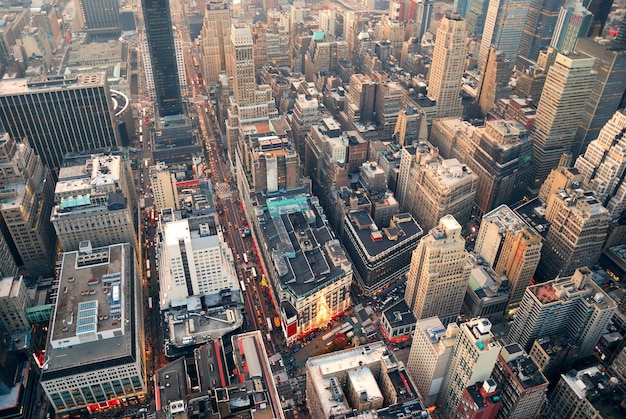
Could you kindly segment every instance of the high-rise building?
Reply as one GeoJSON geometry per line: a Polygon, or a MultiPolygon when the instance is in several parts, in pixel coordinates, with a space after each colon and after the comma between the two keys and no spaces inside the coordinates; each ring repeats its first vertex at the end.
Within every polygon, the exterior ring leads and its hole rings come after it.
{"type": "Polygon", "coordinates": [[[604,330],[617,310],[617,305],[592,279],[593,273],[587,268],[580,268],[571,276],[566,276],[544,283],[528,287],[521,302],[507,338],[509,342],[516,342],[526,350],[530,350],[535,340],[545,336],[561,336],[566,335],[572,338],[579,347],[580,357],[591,355],[604,330]]]}
{"type": "Polygon", "coordinates": [[[542,413],[542,417],[547,419],[576,418],[596,418],[619,417],[621,413],[621,408],[616,400],[622,400],[625,396],[624,392],[620,387],[623,383],[606,373],[603,367],[594,366],[581,370],[573,370],[561,375],[559,381],[542,413]]]}
{"type": "Polygon", "coordinates": [[[398,411],[416,417],[429,416],[424,407],[417,397],[415,388],[401,362],[389,355],[383,342],[374,342],[365,347],[351,348],[332,353],[309,358],[306,363],[306,400],[312,415],[316,418],[334,418],[359,412],[373,417],[396,416],[398,411]]]}
{"type": "Polygon", "coordinates": [[[597,138],[590,143],[584,154],[578,157],[574,166],[582,176],[582,182],[595,192],[596,197],[608,210],[612,219],[619,217],[626,208],[626,185],[623,181],[626,176],[626,157],[621,150],[626,146],[626,110],[622,109],[616,112],[600,132],[597,138]]]}
{"type": "MultiPolygon", "coordinates": [[[[595,58],[593,69],[597,74],[591,91],[588,95],[583,113],[578,122],[578,129],[576,133],[574,155],[577,156],[583,153],[590,142],[598,137],[600,131],[618,109],[624,107],[624,99],[626,92],[626,38],[621,42],[615,41],[605,44],[596,42],[590,38],[582,38],[577,41],[575,50],[591,57],[595,58]]],[[[622,31],[626,32],[626,28],[622,31]]]]}
{"type": "Polygon", "coordinates": [[[400,164],[400,171],[398,178],[397,195],[402,211],[410,212],[424,230],[428,231],[438,225],[441,218],[448,214],[452,215],[463,226],[469,221],[477,187],[477,177],[466,166],[461,164],[457,159],[443,159],[438,155],[438,150],[429,143],[421,142],[414,146],[403,148],[400,164]]]}
{"type": "Polygon", "coordinates": [[[442,409],[440,418],[454,418],[463,393],[467,387],[490,378],[500,352],[501,346],[490,331],[492,326],[488,319],[481,318],[471,320],[460,325],[450,361],[444,377],[438,397],[438,403],[442,409]]]}
{"type": "MultiPolygon", "coordinates": [[[[486,123],[484,128],[476,130],[475,135],[470,139],[467,149],[467,156],[458,155],[458,159],[467,165],[477,179],[474,211],[477,216],[484,214],[504,203],[513,205],[522,201],[526,190],[528,178],[532,168],[531,160],[532,150],[532,141],[525,128],[516,122],[512,121],[493,120],[486,123]]],[[[459,140],[456,148],[460,150],[461,141],[459,140]]]]}
{"type": "Polygon", "coordinates": [[[465,250],[465,241],[461,234],[461,226],[450,214],[440,220],[438,227],[431,229],[428,234],[424,236],[413,253],[407,277],[405,299],[417,319],[423,319],[437,315],[444,325],[456,321],[459,315],[467,287],[471,267],[467,260],[468,256],[465,250]]]}
{"type": "Polygon", "coordinates": [[[561,7],[551,43],[550,45],[561,52],[567,53],[573,51],[577,41],[580,38],[586,37],[592,22],[593,15],[585,8],[580,0],[569,0],[561,7]]]}
{"type": "Polygon", "coordinates": [[[42,164],[41,159],[29,145],[27,141],[18,145],[10,135],[5,135],[0,141],[0,161],[4,163],[0,175],[0,222],[2,234],[18,265],[23,267],[31,276],[52,275],[56,254],[56,238],[50,219],[55,184],[50,170],[42,164]]]}
{"type": "Polygon", "coordinates": [[[311,37],[309,46],[305,53],[305,60],[304,65],[306,81],[315,81],[315,75],[321,72],[329,72],[338,69],[339,60],[349,56],[347,42],[342,40],[336,40],[326,35],[324,31],[320,30],[313,33],[311,37]]]}
{"type": "Polygon", "coordinates": [[[401,146],[408,146],[417,141],[426,139],[427,137],[425,114],[421,111],[414,107],[410,106],[405,109],[400,110],[398,114],[396,124],[394,130],[394,140],[401,146]]]}
{"type": "Polygon", "coordinates": [[[131,244],[116,244],[108,247],[92,249],[89,245],[78,251],[62,253],[58,294],[48,332],[48,339],[41,376],[41,385],[56,412],[62,414],[85,409],[94,412],[119,406],[130,397],[136,397],[141,403],[147,395],[147,378],[145,357],[144,306],[136,257],[131,244]]]}
{"type": "Polygon", "coordinates": [[[177,65],[175,47],[170,8],[168,0],[142,0],[142,6],[146,36],[151,59],[153,79],[154,80],[158,113],[161,117],[178,115],[184,113],[177,65]]]}
{"type": "Polygon", "coordinates": [[[190,296],[209,296],[218,294],[222,291],[240,291],[232,252],[226,243],[222,234],[209,219],[198,218],[178,219],[172,211],[170,218],[162,216],[160,224],[160,235],[162,239],[159,244],[160,304],[162,310],[169,308],[172,302],[183,300],[190,296]]]}
{"type": "Polygon", "coordinates": [[[467,0],[468,8],[466,14],[459,13],[466,18],[467,33],[478,37],[482,37],[485,25],[485,21],[489,4],[489,0],[467,0]]]}
{"type": "Polygon", "coordinates": [[[436,118],[461,117],[463,112],[460,94],[461,88],[461,77],[464,70],[467,51],[467,33],[465,27],[465,21],[459,14],[452,14],[442,18],[435,41],[432,64],[429,77],[428,97],[436,102],[436,118]]]}
{"type": "Polygon", "coordinates": [[[29,329],[30,325],[25,311],[30,305],[30,298],[27,291],[24,279],[21,275],[19,276],[6,276],[0,279],[0,324],[8,333],[12,333],[29,329]]]}
{"type": "Polygon", "coordinates": [[[482,112],[486,115],[494,107],[497,100],[508,97],[512,88],[508,85],[511,74],[511,64],[502,51],[498,51],[493,47],[489,48],[487,57],[485,63],[485,67],[481,72],[481,78],[477,90],[477,97],[482,112]]]}
{"type": "Polygon", "coordinates": [[[394,281],[408,270],[412,252],[417,247],[423,231],[410,214],[396,214],[391,217],[391,222],[386,226],[377,226],[368,212],[363,210],[361,211],[352,211],[345,216],[344,237],[344,245],[354,265],[356,281],[366,295],[373,295],[394,281]]]}
{"type": "Polygon", "coordinates": [[[118,155],[94,154],[85,163],[61,168],[55,190],[54,203],[50,218],[61,247],[66,252],[78,250],[81,242],[89,240],[94,247],[102,247],[118,243],[129,243],[135,246],[137,241],[134,225],[135,209],[129,189],[134,187],[132,181],[127,178],[126,162],[118,155]]]}
{"type": "Polygon", "coordinates": [[[543,403],[549,382],[535,363],[517,343],[512,343],[503,347],[493,371],[493,378],[500,390],[501,407],[496,418],[501,419],[523,419],[531,417],[535,417],[543,403]]]}
{"type": "Polygon", "coordinates": [[[47,78],[29,80],[25,79],[3,80],[0,84],[0,124],[14,140],[27,139],[44,164],[51,169],[59,169],[67,153],[104,148],[111,148],[121,144],[119,130],[114,117],[111,95],[105,73],[52,76],[47,78]]]}
{"type": "MultiPolygon", "coordinates": [[[[521,39],[519,49],[515,63],[519,69],[528,68],[536,64],[541,51],[546,49],[550,45],[563,0],[531,0],[528,8],[528,12],[521,39]]],[[[536,100],[540,97],[536,95],[536,100]]]]}
{"type": "Polygon", "coordinates": [[[119,0],[79,0],[79,7],[85,31],[92,36],[103,36],[119,37],[121,33],[120,12],[120,7],[119,0]]]}
{"type": "MultiPolygon", "coordinates": [[[[525,24],[529,6],[531,0],[490,0],[485,20],[485,24],[478,59],[478,68],[482,69],[485,64],[489,50],[492,47],[504,53],[506,57],[516,57],[520,46],[520,43],[525,24]]],[[[512,68],[513,62],[510,62],[512,68]]]]}
{"type": "Polygon", "coordinates": [[[304,161],[305,153],[305,148],[306,137],[308,134],[312,125],[319,121],[321,114],[319,107],[319,103],[317,98],[307,96],[303,94],[299,94],[296,99],[294,104],[293,113],[291,117],[291,126],[294,142],[294,147],[301,160],[304,161]]]}
{"type": "Polygon", "coordinates": [[[420,40],[422,39],[423,35],[430,31],[431,20],[433,12],[433,0],[413,0],[411,4],[415,4],[415,15],[414,19],[415,21],[414,25],[416,26],[415,33],[415,37],[420,40]]]}
{"type": "Polygon", "coordinates": [[[223,72],[228,72],[231,50],[230,38],[231,22],[229,6],[228,1],[220,0],[211,0],[206,3],[204,18],[200,40],[200,54],[202,66],[202,75],[206,86],[210,88],[215,86],[218,81],[219,74],[223,72]]]}
{"type": "Polygon", "coordinates": [[[591,70],[595,59],[584,54],[569,55],[557,54],[554,64],[550,67],[538,107],[532,134],[534,139],[533,152],[533,170],[529,187],[531,191],[537,191],[552,169],[556,168],[562,153],[571,151],[574,144],[576,131],[596,76],[596,72],[591,70]]]}
{"type": "Polygon", "coordinates": [[[430,317],[418,321],[414,334],[407,365],[407,370],[421,395],[426,406],[431,406],[435,404],[449,362],[459,329],[456,323],[451,323],[445,328],[438,317],[430,317]]]}
{"type": "Polygon", "coordinates": [[[179,210],[178,191],[176,184],[176,179],[167,166],[160,164],[153,166],[151,166],[149,170],[151,182],[151,188],[154,200],[155,210],[160,213],[163,209],[170,208],[175,210],[179,210]]]}
{"type": "Polygon", "coordinates": [[[327,35],[335,36],[336,20],[336,15],[335,10],[328,8],[319,11],[319,29],[324,31],[327,35]]]}
{"type": "Polygon", "coordinates": [[[580,189],[573,191],[559,190],[548,198],[545,216],[546,221],[550,224],[542,250],[540,262],[536,271],[535,277],[540,282],[553,279],[560,275],[565,276],[572,275],[575,269],[586,266],[593,266],[600,256],[610,220],[610,215],[608,211],[595,197],[593,191],[580,189]]]}
{"type": "Polygon", "coordinates": [[[588,36],[592,37],[601,36],[603,32],[606,22],[611,10],[614,0],[585,0],[583,4],[593,15],[593,19],[592,24],[590,28],[588,36]]]}
{"type": "Polygon", "coordinates": [[[513,211],[506,205],[502,205],[483,216],[476,240],[474,249],[497,274],[505,274],[509,280],[509,304],[519,302],[522,298],[526,287],[530,284],[540,259],[540,252],[542,245],[542,238],[534,228],[528,225],[513,211]]]}

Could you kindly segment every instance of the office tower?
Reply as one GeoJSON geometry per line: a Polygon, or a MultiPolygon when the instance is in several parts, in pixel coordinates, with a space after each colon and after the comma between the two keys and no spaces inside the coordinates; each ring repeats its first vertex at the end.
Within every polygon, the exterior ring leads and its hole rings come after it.
{"type": "Polygon", "coordinates": [[[458,14],[465,18],[467,17],[467,14],[471,6],[472,0],[454,0],[453,7],[453,12],[458,14]]]}
{"type": "Polygon", "coordinates": [[[573,51],[578,39],[585,37],[589,30],[593,16],[583,5],[579,0],[569,0],[561,7],[551,43],[550,45],[561,52],[567,53],[573,51]]]}
{"type": "Polygon", "coordinates": [[[0,221],[4,238],[18,265],[22,265],[28,274],[34,277],[53,274],[55,256],[56,238],[49,218],[51,210],[54,191],[54,180],[50,170],[42,164],[41,160],[27,142],[17,144],[13,138],[6,134],[0,141],[0,160],[3,164],[0,176],[0,183],[2,187],[0,194],[0,221]]]}
{"type": "Polygon", "coordinates": [[[410,214],[395,214],[388,225],[376,225],[367,210],[352,211],[345,216],[343,229],[344,233],[344,246],[354,265],[354,276],[361,290],[367,295],[373,295],[392,283],[400,276],[405,274],[409,268],[412,252],[417,246],[423,234],[422,230],[410,214]]]}
{"type": "MultiPolygon", "coordinates": [[[[528,68],[536,64],[541,51],[546,49],[550,44],[552,40],[552,36],[558,19],[559,13],[563,0],[531,0],[528,8],[528,12],[521,39],[519,49],[515,63],[518,69],[528,68]]],[[[540,96],[534,96],[538,99],[540,96]]]]}
{"type": "Polygon", "coordinates": [[[559,380],[560,374],[564,371],[568,371],[578,359],[578,355],[579,349],[574,340],[566,334],[558,337],[542,337],[534,341],[530,350],[529,355],[549,382],[549,390],[553,390],[559,380]]]}
{"type": "Polygon", "coordinates": [[[397,193],[399,202],[403,211],[411,213],[426,232],[437,226],[441,218],[448,214],[452,215],[461,225],[465,225],[469,220],[477,188],[477,177],[464,165],[460,164],[457,159],[449,159],[445,160],[440,157],[437,149],[428,143],[423,142],[413,146],[403,148],[398,179],[397,193]]]}
{"type": "Polygon", "coordinates": [[[468,0],[469,7],[465,15],[461,14],[466,18],[467,33],[478,37],[482,37],[484,31],[485,21],[489,4],[489,0],[468,0]]]}
{"type": "Polygon", "coordinates": [[[438,405],[442,407],[441,418],[453,418],[464,390],[475,383],[489,379],[501,349],[501,345],[495,339],[491,331],[491,324],[488,319],[480,318],[471,320],[460,325],[459,330],[450,361],[444,377],[438,397],[438,405]]]}
{"type": "Polygon", "coordinates": [[[142,0],[145,30],[151,60],[151,64],[155,87],[157,112],[162,117],[183,114],[183,107],[178,74],[170,8],[168,0],[142,0]]]}
{"type": "Polygon", "coordinates": [[[601,36],[603,32],[608,16],[610,13],[614,0],[585,0],[583,4],[593,15],[593,19],[592,24],[590,28],[588,36],[591,37],[601,36]]]}
{"type": "Polygon", "coordinates": [[[229,44],[231,24],[230,12],[228,2],[221,0],[209,0],[206,5],[200,41],[200,54],[202,66],[202,73],[205,85],[208,87],[213,87],[217,84],[219,74],[223,72],[227,71],[230,58],[229,44]]]}
{"type": "Polygon", "coordinates": [[[426,120],[424,112],[412,106],[410,106],[405,109],[400,110],[398,114],[393,136],[394,140],[402,147],[411,145],[412,143],[427,137],[426,130],[426,120]]]}
{"type": "Polygon", "coordinates": [[[489,48],[493,46],[499,51],[503,52],[506,57],[515,57],[517,56],[530,2],[532,0],[494,0],[489,2],[479,54],[478,61],[478,68],[483,68],[487,58],[489,48]]]}
{"type": "Polygon", "coordinates": [[[414,334],[407,365],[407,370],[421,395],[426,406],[431,406],[435,404],[452,352],[459,330],[456,323],[450,323],[446,329],[438,317],[430,317],[418,321],[414,334]]]}
{"type": "Polygon", "coordinates": [[[460,94],[461,86],[461,77],[464,70],[467,51],[467,36],[464,19],[459,14],[453,14],[442,18],[435,41],[432,64],[429,77],[428,97],[436,102],[436,118],[453,117],[461,117],[463,112],[460,94]]]}
{"type": "Polygon", "coordinates": [[[380,81],[376,87],[375,111],[376,115],[375,121],[382,127],[381,140],[387,140],[392,139],[400,111],[404,108],[405,96],[405,89],[398,83],[394,81],[380,81]]]}
{"type": "Polygon", "coordinates": [[[534,139],[533,152],[533,169],[529,189],[536,192],[551,170],[556,168],[562,153],[570,151],[574,144],[577,127],[585,108],[585,104],[589,96],[596,74],[592,69],[594,59],[584,54],[570,55],[557,54],[556,59],[548,72],[542,95],[537,108],[537,113],[532,134],[534,139]]]}
{"type": "MultiPolygon", "coordinates": [[[[583,153],[590,142],[598,137],[600,131],[617,110],[624,107],[623,99],[626,92],[626,38],[620,42],[616,39],[612,42],[604,44],[594,42],[591,38],[582,38],[577,41],[575,50],[591,57],[595,58],[593,70],[597,73],[591,92],[588,96],[583,114],[579,121],[575,139],[575,144],[577,148],[573,150],[576,156],[583,153]]],[[[626,17],[621,24],[626,26],[626,17]]],[[[626,33],[626,27],[622,32],[626,33]]]]}
{"type": "Polygon", "coordinates": [[[403,42],[404,42],[405,25],[400,22],[393,20],[388,15],[382,15],[379,23],[380,27],[380,34],[379,38],[382,40],[388,41],[391,45],[393,56],[400,57],[403,42]]]}
{"type": "Polygon", "coordinates": [[[482,112],[486,115],[494,107],[497,100],[508,97],[511,91],[509,84],[509,80],[511,75],[511,66],[510,62],[502,51],[498,51],[492,46],[488,51],[487,57],[485,63],[485,67],[481,72],[481,78],[477,90],[477,98],[482,112]]]}
{"type": "Polygon", "coordinates": [[[176,184],[176,179],[167,166],[160,164],[150,167],[149,171],[151,182],[151,187],[156,211],[160,212],[164,209],[170,208],[175,210],[179,210],[178,191],[176,184]]]}
{"type": "Polygon", "coordinates": [[[444,325],[456,321],[461,309],[467,286],[471,266],[468,262],[465,247],[465,241],[461,235],[461,226],[450,214],[440,220],[439,225],[422,238],[417,247],[413,252],[407,278],[405,299],[418,320],[437,315],[444,325]]]}
{"type": "Polygon", "coordinates": [[[30,306],[30,298],[28,295],[24,278],[21,276],[5,276],[0,279],[0,323],[9,334],[30,329],[30,324],[27,318],[25,310],[30,306]]]}
{"type": "Polygon", "coordinates": [[[4,10],[3,18],[5,22],[2,32],[0,32],[0,60],[4,65],[9,64],[14,61],[15,57],[14,48],[16,48],[18,42],[24,29],[25,29],[29,26],[30,18],[30,9],[17,7],[12,9],[8,8],[4,10]]]}
{"type": "Polygon", "coordinates": [[[522,201],[525,193],[528,179],[531,169],[532,141],[525,129],[518,122],[510,121],[495,120],[486,122],[484,129],[477,129],[473,137],[469,141],[466,157],[461,152],[461,139],[453,149],[454,153],[458,152],[457,158],[465,163],[470,170],[477,178],[474,214],[479,216],[505,203],[513,205],[522,201]]]}
{"type": "Polygon", "coordinates": [[[308,134],[312,125],[318,122],[321,115],[317,98],[307,96],[303,94],[298,94],[294,104],[293,113],[291,116],[291,126],[294,142],[294,147],[303,162],[304,161],[305,153],[305,147],[306,137],[308,134]]]}
{"type": "Polygon", "coordinates": [[[422,39],[423,35],[430,31],[430,27],[433,10],[433,0],[420,0],[416,2],[412,1],[415,5],[415,22],[416,30],[415,37],[420,40],[422,39]]]}
{"type": "Polygon", "coordinates": [[[56,412],[62,414],[89,407],[97,409],[118,406],[128,397],[137,397],[140,402],[147,396],[144,324],[143,320],[144,306],[136,257],[131,244],[116,244],[108,247],[92,249],[87,245],[80,251],[67,252],[62,255],[58,294],[49,328],[47,344],[41,378],[41,385],[56,412]]]}
{"type": "Polygon", "coordinates": [[[129,188],[134,188],[132,181],[127,178],[126,163],[120,156],[100,154],[94,154],[85,163],[61,168],[55,190],[54,203],[50,218],[61,247],[66,252],[78,250],[81,242],[89,240],[94,247],[102,247],[118,243],[129,243],[136,246],[136,235],[134,225],[135,210],[130,193],[129,188]]]}
{"type": "Polygon", "coordinates": [[[429,415],[417,397],[414,386],[402,364],[388,354],[384,342],[374,342],[365,347],[351,348],[309,358],[306,363],[306,398],[312,417],[319,418],[338,417],[366,412],[365,415],[376,417],[393,416],[397,414],[392,412],[397,409],[412,417],[425,417],[429,415]]]}
{"type": "Polygon", "coordinates": [[[249,105],[254,103],[254,95],[256,88],[254,60],[253,57],[253,40],[250,28],[246,26],[233,26],[231,28],[231,36],[230,40],[233,50],[232,58],[233,62],[232,66],[235,71],[234,84],[234,94],[235,100],[238,105],[249,105]]]}
{"type": "Polygon", "coordinates": [[[346,114],[351,121],[355,123],[359,123],[364,125],[371,123],[374,114],[376,102],[376,92],[378,81],[371,75],[357,74],[350,76],[349,89],[344,107],[346,114]]]}
{"type": "Polygon", "coordinates": [[[4,80],[0,83],[0,122],[9,135],[14,139],[27,139],[46,166],[57,170],[68,152],[114,147],[120,144],[119,130],[114,118],[112,102],[106,75],[102,73],[65,76],[56,76],[35,80],[18,79],[4,80]]]}
{"type": "Polygon", "coordinates": [[[512,343],[503,347],[493,371],[493,378],[499,388],[501,396],[501,406],[496,417],[503,419],[523,419],[531,417],[535,417],[543,403],[549,382],[539,369],[535,363],[517,343],[512,343]]]}
{"type": "Polygon", "coordinates": [[[239,287],[235,270],[232,252],[226,243],[222,234],[210,220],[178,219],[174,216],[161,221],[159,228],[162,239],[159,244],[160,304],[161,310],[168,309],[173,301],[179,301],[190,296],[208,296],[218,294],[223,290],[238,291],[239,287]]]}
{"type": "Polygon", "coordinates": [[[493,379],[489,378],[483,382],[478,382],[467,387],[462,394],[454,417],[466,419],[494,419],[499,411],[501,404],[500,390],[493,379]]]}
{"type": "Polygon", "coordinates": [[[516,342],[526,350],[530,350],[535,340],[545,336],[561,336],[566,335],[572,338],[579,347],[579,356],[584,357],[592,354],[594,348],[617,309],[617,305],[592,279],[593,273],[587,268],[581,268],[576,270],[572,276],[563,276],[548,282],[528,287],[521,302],[507,338],[509,342],[516,342]]]}
{"type": "Polygon", "coordinates": [[[341,58],[349,57],[348,45],[346,41],[340,40],[335,40],[327,36],[323,31],[319,30],[314,32],[310,39],[310,43],[305,53],[304,62],[304,71],[307,81],[311,82],[315,80],[317,74],[321,72],[329,72],[338,70],[338,64],[341,58]]]}
{"type": "Polygon", "coordinates": [[[78,6],[80,9],[85,31],[92,36],[104,36],[119,37],[121,33],[120,14],[120,5],[118,0],[80,0],[78,6]]]}
{"type": "Polygon", "coordinates": [[[335,36],[336,20],[335,10],[328,8],[319,11],[319,29],[324,31],[327,35],[335,36]]]}
{"type": "Polygon", "coordinates": [[[242,166],[251,177],[247,184],[251,191],[262,192],[269,194],[294,189],[300,186],[301,171],[300,166],[300,156],[293,149],[289,140],[270,133],[258,133],[258,135],[252,134],[244,136],[243,140],[240,145],[240,156],[242,160],[242,166]]]}
{"type": "Polygon", "coordinates": [[[582,370],[573,370],[561,375],[557,385],[542,413],[542,417],[548,419],[575,418],[601,418],[618,417],[622,415],[618,400],[622,400],[626,396],[620,387],[623,383],[606,373],[603,367],[593,366],[582,370]]]}
{"type": "Polygon", "coordinates": [[[582,182],[595,192],[596,197],[608,210],[612,219],[619,217],[626,208],[626,185],[623,181],[626,176],[626,157],[622,151],[626,145],[626,110],[622,109],[616,112],[601,130],[597,139],[591,141],[584,154],[578,157],[574,166],[582,176],[582,182]]]}
{"type": "Polygon", "coordinates": [[[416,19],[418,1],[412,0],[390,0],[389,3],[389,10],[388,15],[390,19],[395,20],[399,22],[407,22],[416,19]]]}
{"type": "Polygon", "coordinates": [[[513,211],[506,205],[502,205],[482,217],[474,249],[497,274],[506,276],[509,280],[509,307],[521,301],[527,286],[533,278],[541,255],[542,239],[538,232],[532,227],[528,225],[513,211]]]}
{"type": "Polygon", "coordinates": [[[540,282],[556,278],[559,275],[563,276],[572,275],[576,268],[595,265],[600,255],[610,220],[610,214],[596,198],[592,191],[580,189],[572,191],[560,190],[548,198],[545,217],[546,221],[550,224],[542,250],[541,259],[534,278],[540,282]]]}

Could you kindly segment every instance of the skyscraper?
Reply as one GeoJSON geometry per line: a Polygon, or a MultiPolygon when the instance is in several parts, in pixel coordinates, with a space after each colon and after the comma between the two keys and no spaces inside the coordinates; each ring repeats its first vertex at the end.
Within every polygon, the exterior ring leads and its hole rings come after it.
{"type": "Polygon", "coordinates": [[[200,41],[202,69],[202,73],[205,85],[208,87],[214,87],[217,83],[220,72],[229,71],[230,57],[231,52],[230,35],[231,23],[230,12],[228,2],[221,0],[211,0],[206,3],[206,7],[200,41]]]}
{"type": "MultiPolygon", "coordinates": [[[[521,39],[519,49],[515,63],[518,68],[527,68],[537,63],[540,51],[544,50],[550,45],[553,33],[559,14],[560,7],[563,0],[531,0],[528,8],[528,12],[521,39]]],[[[510,57],[512,60],[516,57],[510,57]]]]}
{"type": "Polygon", "coordinates": [[[453,117],[461,117],[463,112],[460,95],[461,87],[461,79],[464,69],[467,50],[467,36],[464,19],[459,14],[452,14],[442,18],[436,37],[432,64],[429,79],[428,96],[436,102],[436,118],[453,117]]]}
{"type": "Polygon", "coordinates": [[[444,325],[456,321],[461,309],[467,286],[471,267],[468,262],[464,239],[461,235],[461,226],[450,214],[440,220],[439,225],[431,230],[422,239],[413,253],[407,277],[405,300],[418,320],[437,315],[444,325]]]}
{"type": "Polygon", "coordinates": [[[169,0],[142,0],[142,5],[146,36],[151,59],[156,95],[156,103],[160,117],[183,114],[183,107],[177,65],[169,0]]]}
{"type": "Polygon", "coordinates": [[[507,338],[509,342],[515,342],[528,351],[532,346],[534,341],[545,336],[568,336],[574,339],[579,348],[580,357],[591,355],[604,330],[617,310],[617,305],[592,279],[593,273],[587,268],[582,268],[575,271],[574,275],[562,277],[548,282],[532,286],[527,288],[510,330],[507,338]]]}
{"type": "Polygon", "coordinates": [[[588,34],[590,37],[601,36],[609,14],[611,10],[614,0],[584,0],[583,4],[593,15],[593,21],[588,34]]]}
{"type": "Polygon", "coordinates": [[[518,52],[523,31],[528,11],[530,0],[490,0],[485,20],[485,24],[478,59],[478,66],[482,69],[487,59],[488,52],[490,47],[495,47],[498,51],[502,51],[506,57],[516,57],[518,52]]]}
{"type": "Polygon", "coordinates": [[[582,38],[577,41],[575,50],[591,57],[595,58],[593,69],[597,74],[596,78],[586,103],[584,111],[580,119],[575,141],[576,148],[573,152],[575,156],[583,153],[590,142],[598,137],[599,132],[619,108],[624,106],[624,98],[626,94],[626,16],[622,22],[623,29],[620,34],[624,33],[624,37],[621,41],[617,39],[610,43],[602,44],[596,42],[590,38],[582,38]]]}
{"type": "Polygon", "coordinates": [[[466,23],[466,27],[468,34],[482,37],[484,29],[487,12],[489,4],[489,0],[469,0],[469,6],[465,15],[466,23]]]}
{"type": "Polygon", "coordinates": [[[575,42],[580,38],[585,37],[591,25],[593,15],[583,5],[579,0],[568,0],[561,8],[550,46],[554,47],[559,51],[567,53],[574,50],[575,42]]]}
{"type": "Polygon", "coordinates": [[[530,181],[530,191],[538,190],[552,168],[556,168],[561,155],[565,152],[569,152],[574,144],[577,127],[583,112],[596,75],[592,68],[595,59],[584,54],[570,55],[557,54],[554,64],[550,67],[538,107],[532,133],[534,138],[533,153],[533,172],[530,181]]]}
{"type": "Polygon", "coordinates": [[[0,182],[3,186],[0,192],[0,218],[1,230],[5,240],[13,251],[13,257],[21,263],[26,271],[34,277],[41,275],[49,275],[53,273],[56,243],[56,236],[49,220],[54,192],[54,181],[50,170],[42,164],[41,159],[27,143],[16,144],[15,140],[6,134],[0,141],[0,161],[4,162],[0,176],[0,182]]]}
{"type": "Polygon", "coordinates": [[[254,103],[256,86],[254,61],[253,54],[253,40],[252,33],[249,27],[245,26],[237,26],[233,25],[231,29],[231,34],[230,41],[233,48],[233,52],[231,58],[235,72],[234,79],[234,96],[238,105],[249,105],[254,103]]]}
{"type": "Polygon", "coordinates": [[[442,383],[438,398],[438,404],[442,407],[441,417],[448,419],[453,418],[465,389],[473,384],[487,380],[491,375],[502,346],[496,340],[491,332],[492,325],[488,319],[480,318],[461,324],[453,350],[451,358],[442,383]]]}
{"type": "Polygon", "coordinates": [[[430,30],[431,19],[433,10],[433,0],[420,0],[416,2],[415,10],[416,8],[415,17],[415,25],[417,26],[416,37],[421,40],[422,36],[430,30]]]}
{"type": "Polygon", "coordinates": [[[114,37],[119,37],[121,30],[119,4],[119,0],[79,0],[79,6],[86,32],[93,36],[106,35],[114,37]]]}
{"type": "Polygon", "coordinates": [[[622,109],[616,112],[600,132],[598,138],[590,143],[584,154],[577,159],[574,167],[579,171],[583,178],[583,183],[594,191],[598,199],[608,210],[612,219],[619,217],[626,208],[626,161],[626,157],[623,152],[626,147],[626,110],[622,109]]]}
{"type": "Polygon", "coordinates": [[[487,57],[485,61],[485,68],[481,70],[481,77],[477,91],[477,96],[481,110],[485,115],[494,107],[497,100],[508,96],[511,90],[508,84],[511,74],[511,64],[503,52],[491,47],[488,51],[487,57]]]}
{"type": "Polygon", "coordinates": [[[23,79],[3,80],[0,84],[0,123],[10,136],[16,140],[26,138],[46,166],[52,169],[59,169],[67,152],[116,147],[120,142],[120,133],[114,118],[111,95],[105,73],[53,76],[44,79],[30,80],[23,79]]]}
{"type": "Polygon", "coordinates": [[[496,273],[506,275],[509,280],[509,304],[519,302],[522,298],[526,287],[530,284],[540,259],[540,252],[542,245],[542,238],[534,228],[528,225],[513,211],[509,207],[502,205],[483,216],[475,245],[475,250],[496,273]]]}
{"type": "Polygon", "coordinates": [[[545,217],[550,226],[542,250],[540,262],[536,271],[535,277],[540,282],[553,279],[560,275],[572,275],[576,268],[594,265],[599,257],[605,240],[610,219],[610,215],[606,208],[597,200],[592,191],[580,189],[573,191],[559,190],[548,198],[545,217]]]}

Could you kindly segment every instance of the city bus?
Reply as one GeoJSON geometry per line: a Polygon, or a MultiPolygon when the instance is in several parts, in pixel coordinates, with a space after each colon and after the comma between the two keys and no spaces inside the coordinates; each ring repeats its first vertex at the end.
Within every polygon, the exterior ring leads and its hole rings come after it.
{"type": "Polygon", "coordinates": [[[273,327],[272,322],[270,318],[271,317],[267,317],[266,322],[267,320],[267,328],[268,332],[272,332],[273,331],[273,327]]]}
{"type": "Polygon", "coordinates": [[[243,253],[243,257],[244,263],[246,263],[247,265],[248,261],[248,257],[247,252],[245,252],[243,253]]]}
{"type": "Polygon", "coordinates": [[[153,299],[154,298],[150,297],[148,299],[148,306],[149,310],[153,310],[153,299]]]}
{"type": "Polygon", "coordinates": [[[251,267],[250,270],[251,275],[253,279],[257,279],[257,273],[255,267],[251,267]]]}
{"type": "Polygon", "coordinates": [[[240,280],[240,287],[243,294],[247,293],[246,292],[246,288],[244,283],[243,280],[240,280]]]}

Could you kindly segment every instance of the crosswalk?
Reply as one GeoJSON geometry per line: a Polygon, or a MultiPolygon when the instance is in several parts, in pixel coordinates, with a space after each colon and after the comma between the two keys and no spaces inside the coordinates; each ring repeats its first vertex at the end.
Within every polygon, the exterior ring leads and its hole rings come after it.
{"type": "Polygon", "coordinates": [[[231,196],[234,191],[230,186],[228,183],[219,183],[215,185],[214,186],[214,193],[220,197],[221,198],[226,198],[231,197],[231,196]]]}

